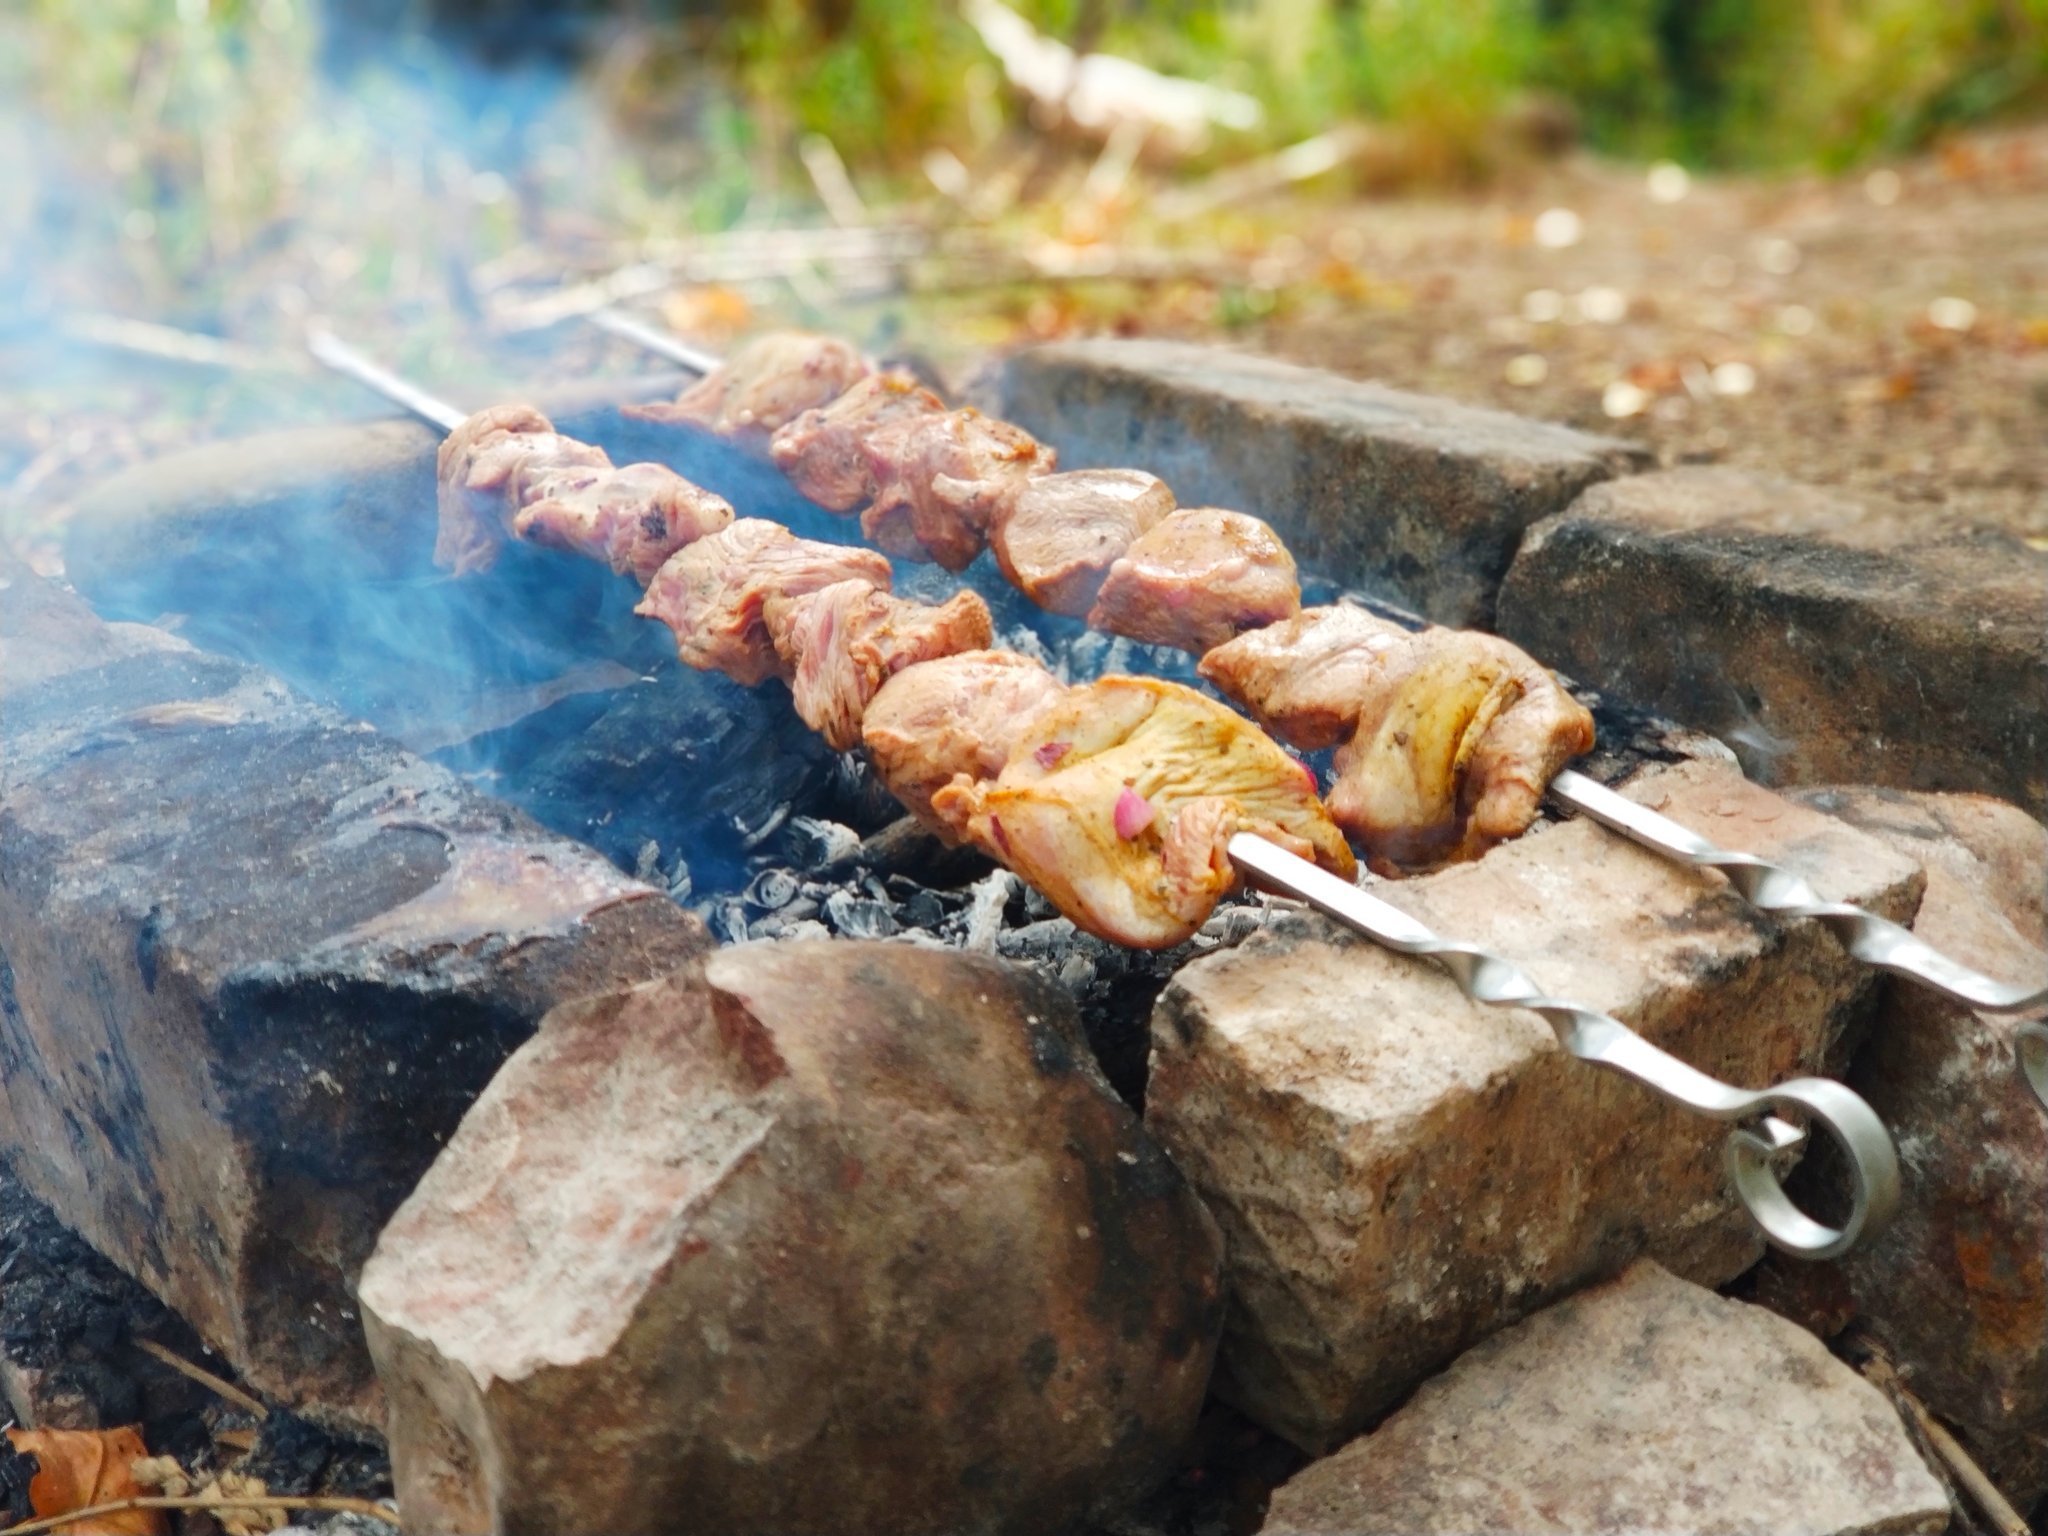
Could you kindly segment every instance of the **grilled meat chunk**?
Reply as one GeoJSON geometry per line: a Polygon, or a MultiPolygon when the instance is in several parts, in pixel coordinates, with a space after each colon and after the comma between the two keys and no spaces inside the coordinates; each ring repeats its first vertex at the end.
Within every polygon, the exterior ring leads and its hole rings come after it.
{"type": "Polygon", "coordinates": [[[866,435],[867,453],[876,488],[875,499],[861,517],[862,532],[875,546],[898,558],[935,562],[949,570],[963,570],[982,550],[988,530],[999,521],[1009,502],[1026,481],[1056,468],[1056,454],[1015,425],[964,408],[943,413],[912,412],[886,420],[866,435]]]}
{"type": "Polygon", "coordinates": [[[1112,564],[1127,551],[1132,542],[1175,509],[1175,496],[1162,480],[1138,470],[1098,469],[1046,475],[1025,482],[990,532],[990,544],[1006,578],[1041,608],[1080,618],[1088,613],[1112,564]]]}
{"type": "Polygon", "coordinates": [[[608,562],[615,574],[631,574],[644,586],[677,550],[730,525],[735,515],[730,503],[659,464],[641,463],[614,469],[589,468],[541,476],[525,488],[525,504],[514,520],[514,531],[522,540],[608,562]]]}
{"type": "Polygon", "coordinates": [[[777,332],[753,340],[671,402],[621,407],[632,418],[701,429],[756,454],[766,454],[773,433],[806,411],[828,403],[866,376],[869,368],[856,350],[841,340],[798,332],[777,332]]]}
{"type": "Polygon", "coordinates": [[[914,664],[988,647],[993,636],[989,607],[977,593],[964,590],[937,606],[897,598],[864,580],[846,580],[797,597],[770,597],[763,610],[767,631],[789,678],[797,714],[839,752],[860,744],[862,718],[873,696],[891,676],[914,664]]]}
{"type": "Polygon", "coordinates": [[[475,413],[458,425],[442,443],[437,454],[438,524],[435,565],[461,576],[493,567],[519,505],[524,485],[578,470],[610,469],[610,460],[601,449],[556,434],[548,417],[528,405],[504,405],[475,413]]]}
{"type": "Polygon", "coordinates": [[[873,551],[802,539],[778,524],[760,519],[743,519],[680,550],[658,570],[635,612],[665,622],[676,634],[679,659],[696,669],[721,671],[750,687],[779,674],[783,668],[767,629],[763,609],[769,598],[794,598],[841,581],[857,578],[886,591],[892,579],[888,561],[873,551]]]}
{"type": "Polygon", "coordinates": [[[1593,747],[1593,719],[1539,664],[1508,642],[1475,632],[1435,628],[1407,637],[1388,653],[1362,693],[1356,735],[1336,756],[1337,779],[1328,798],[1332,816],[1364,846],[1374,869],[1390,874],[1470,857],[1530,826],[1548,782],[1566,762],[1593,747]]]}
{"type": "Polygon", "coordinates": [[[1298,616],[1244,634],[1209,651],[1199,663],[1199,674],[1245,708],[1269,731],[1300,750],[1313,751],[1335,746],[1354,734],[1369,684],[1385,663],[1387,654],[1408,638],[1410,632],[1355,605],[1344,604],[1303,610],[1298,616]]]}
{"type": "Polygon", "coordinates": [[[868,446],[869,439],[887,425],[920,416],[942,416],[946,409],[941,399],[906,373],[891,371],[865,377],[827,405],[807,411],[775,432],[770,445],[770,456],[802,496],[831,512],[857,512],[877,495],[878,485],[868,446]]]}
{"type": "Polygon", "coordinates": [[[1174,646],[1201,654],[1240,633],[1291,617],[1299,611],[1299,584],[1292,556],[1266,523],[1247,514],[1215,508],[1183,508],[1166,516],[1136,538],[1111,567],[1088,618],[1089,625],[1145,643],[1174,646]]]}
{"type": "Polygon", "coordinates": [[[1040,890],[1076,925],[1104,939],[1144,948],[1167,948],[1190,937],[1237,878],[1225,846],[1236,831],[1254,831],[1342,875],[1353,872],[1354,857],[1318,799],[1310,771],[1236,713],[1192,689],[1157,680],[1114,676],[1068,692],[1033,715],[994,781],[957,780],[932,796],[936,814],[964,822],[970,838],[1040,890]]]}
{"type": "Polygon", "coordinates": [[[951,843],[964,835],[964,822],[943,817],[933,808],[932,796],[956,780],[991,779],[1002,771],[1015,738],[1029,728],[1033,716],[1067,691],[1040,663],[1013,652],[986,650],[948,656],[902,671],[885,682],[868,705],[862,721],[862,737],[876,771],[890,791],[923,822],[951,843]]]}

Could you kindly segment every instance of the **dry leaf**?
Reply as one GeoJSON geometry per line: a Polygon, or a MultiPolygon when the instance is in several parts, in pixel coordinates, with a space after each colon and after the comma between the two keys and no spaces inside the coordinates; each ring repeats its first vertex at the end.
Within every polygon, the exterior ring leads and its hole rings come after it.
{"type": "MultiPolygon", "coordinates": [[[[131,1426],[102,1431],[7,1429],[7,1436],[16,1453],[36,1455],[40,1466],[28,1491],[35,1516],[43,1518],[146,1494],[133,1475],[132,1464],[148,1455],[138,1430],[131,1426]]],[[[167,1536],[169,1528],[164,1511],[133,1510],[111,1514],[64,1527],[73,1536],[167,1536]]]]}
{"type": "Polygon", "coordinates": [[[260,1499],[267,1496],[268,1490],[262,1479],[234,1472],[225,1472],[197,1492],[197,1497],[212,1507],[209,1511],[220,1524],[226,1536],[260,1536],[284,1528],[288,1517],[282,1509],[237,1507],[233,1501],[238,1498],[260,1499]]]}

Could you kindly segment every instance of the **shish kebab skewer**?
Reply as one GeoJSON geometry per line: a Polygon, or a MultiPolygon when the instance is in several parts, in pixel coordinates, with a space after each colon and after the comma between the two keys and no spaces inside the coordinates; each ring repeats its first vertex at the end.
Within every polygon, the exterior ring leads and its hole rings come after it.
{"type": "MultiPolygon", "coordinates": [[[[1886,1130],[1865,1101],[1839,1083],[1819,1078],[1793,1079],[1757,1092],[1723,1083],[1656,1047],[1608,1014],[1546,995],[1512,962],[1476,947],[1441,938],[1414,918],[1266,837],[1239,830],[1227,840],[1228,857],[1269,889],[1300,899],[1368,938],[1400,953],[1428,956],[1445,969],[1466,995],[1489,1006],[1530,1008],[1550,1022],[1562,1048],[1581,1059],[1626,1076],[1681,1107],[1733,1125],[1724,1148],[1725,1165],[1740,1200],[1771,1243],[1796,1256],[1814,1259],[1836,1258],[1889,1223],[1899,1201],[1898,1158],[1886,1130]],[[1819,1123],[1838,1143],[1851,1170],[1851,1208],[1838,1228],[1819,1223],[1792,1204],[1779,1182],[1781,1159],[1807,1139],[1802,1122],[1819,1123]]],[[[329,335],[312,339],[316,358],[452,433],[471,418],[403,381],[329,335]]],[[[947,663],[931,662],[906,668],[897,678],[909,678],[947,663]]],[[[1141,684],[1139,679],[1109,679],[1110,683],[1141,684]]]]}
{"type": "MultiPolygon", "coordinates": [[[[2001,1013],[2022,1013],[2048,1004],[2048,982],[2001,983],[1943,954],[1900,925],[1851,904],[1825,901],[1799,874],[1750,853],[1725,849],[1656,811],[1632,801],[1578,771],[1564,767],[1550,776],[1546,792],[1556,802],[1675,862],[1720,871],[1752,906],[1781,917],[1811,917],[1823,922],[1855,959],[1932,989],[1976,1009],[2001,1013]]],[[[698,348],[609,309],[590,316],[592,324],[699,372],[711,358],[698,348]]],[[[1248,698],[1223,663],[1232,648],[1254,655],[1260,639],[1255,632],[1210,653],[1202,668],[1204,675],[1251,707],[1263,722],[1289,736],[1284,723],[1270,719],[1261,699],[1248,698]]],[[[2019,1032],[2020,1065],[2037,1095],[2048,1105],[2048,1023],[2024,1025],[2019,1032]]],[[[1297,745],[1328,745],[1330,741],[1294,739],[1297,745]]],[[[1333,810],[1343,813],[1333,791],[1333,810]]]]}

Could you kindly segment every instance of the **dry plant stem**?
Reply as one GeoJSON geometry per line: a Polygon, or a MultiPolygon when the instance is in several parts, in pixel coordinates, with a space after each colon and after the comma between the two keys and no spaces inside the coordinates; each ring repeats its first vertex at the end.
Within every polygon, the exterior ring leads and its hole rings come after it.
{"type": "Polygon", "coordinates": [[[1912,1422],[1913,1427],[1941,1461],[1955,1486],[1972,1502],[1998,1536],[2031,1536],[2032,1529],[1965,1449],[1904,1384],[1888,1357],[1874,1352],[1862,1368],[1862,1373],[1887,1394],[1912,1422]]]}
{"type": "Polygon", "coordinates": [[[243,1510],[311,1511],[329,1513],[353,1513],[375,1519],[397,1528],[402,1528],[397,1510],[371,1500],[341,1496],[264,1496],[207,1499],[197,1496],[151,1496],[126,1498],[0,1528],[0,1536],[30,1536],[96,1518],[134,1510],[199,1511],[220,1515],[243,1510]]]}
{"type": "Polygon", "coordinates": [[[265,1405],[251,1394],[220,1377],[190,1362],[153,1340],[138,1338],[132,1341],[136,1347],[170,1368],[207,1387],[226,1401],[252,1414],[259,1422],[267,1419],[269,1411],[265,1405]]]}

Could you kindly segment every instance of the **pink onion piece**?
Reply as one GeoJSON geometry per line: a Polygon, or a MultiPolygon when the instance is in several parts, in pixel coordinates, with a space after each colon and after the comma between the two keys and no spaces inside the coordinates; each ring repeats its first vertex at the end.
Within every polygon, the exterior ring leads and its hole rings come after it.
{"type": "Polygon", "coordinates": [[[1113,818],[1116,832],[1120,839],[1128,841],[1135,838],[1156,820],[1156,812],[1152,804],[1127,785],[1121,792],[1115,806],[1113,818]]]}
{"type": "Polygon", "coordinates": [[[1012,853],[1011,846],[999,818],[993,815],[989,818],[991,831],[997,843],[1006,857],[1012,853]]]}
{"type": "Polygon", "coordinates": [[[1069,742],[1056,741],[1043,744],[1034,750],[1033,757],[1042,768],[1051,769],[1071,751],[1073,745],[1069,742]]]}

